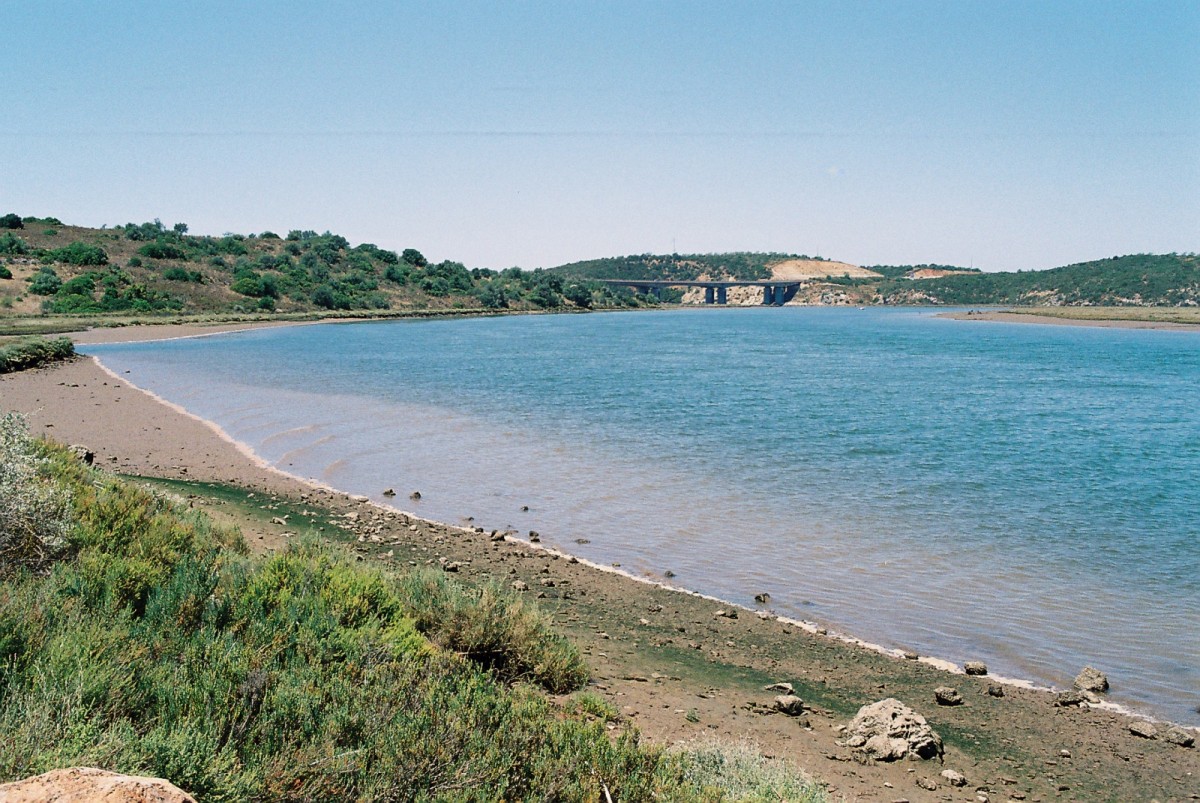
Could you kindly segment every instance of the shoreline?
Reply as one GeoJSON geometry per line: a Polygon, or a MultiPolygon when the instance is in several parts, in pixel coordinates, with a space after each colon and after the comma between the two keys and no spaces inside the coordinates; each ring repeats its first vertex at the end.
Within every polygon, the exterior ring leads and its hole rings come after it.
{"type": "MultiPolygon", "coordinates": [[[[145,388],[126,380],[109,368],[95,355],[86,356],[104,373],[162,405],[205,426],[217,437],[232,446],[258,468],[321,492],[353,499],[363,504],[436,527],[471,533],[472,528],[428,518],[411,511],[363,497],[312,478],[307,478],[278,468],[256,453],[249,445],[235,439],[217,423],[199,416],[145,388]]],[[[516,537],[515,533],[504,537],[507,542],[518,543],[531,550],[569,559],[595,570],[660,589],[690,596],[754,614],[758,613],[755,609],[705,592],[673,585],[612,566],[607,566],[553,547],[516,537]]],[[[904,658],[905,650],[874,643],[845,632],[829,630],[818,623],[772,614],[770,619],[802,629],[811,634],[827,636],[849,645],[893,658],[904,658]]],[[[948,659],[922,655],[916,660],[937,670],[956,675],[966,675],[961,666],[948,659]]],[[[1040,685],[1031,680],[1005,677],[989,673],[989,677],[998,683],[1014,687],[1047,692],[1060,691],[1053,687],[1040,685]]],[[[1126,708],[1118,704],[1101,701],[1101,705],[1131,716],[1152,721],[1165,721],[1126,708]]],[[[149,342],[207,336],[203,335],[184,335],[176,338],[161,338],[149,342]]]]}
{"type": "MultiPolygon", "coordinates": [[[[512,537],[497,544],[468,528],[423,519],[391,505],[372,502],[273,467],[215,425],[125,380],[92,357],[59,366],[6,377],[0,382],[1,405],[31,411],[30,430],[94,448],[99,464],[130,474],[219,482],[294,498],[316,497],[312,503],[399,521],[397,536],[409,536],[416,562],[437,551],[448,560],[465,560],[465,573],[498,580],[532,563],[546,564],[555,579],[570,569],[570,578],[545,588],[543,603],[582,648],[597,679],[594,689],[610,696],[651,740],[668,743],[714,732],[748,736],[774,754],[788,754],[850,799],[893,799],[902,786],[910,800],[948,799],[914,787],[909,766],[862,767],[846,760],[835,727],[849,718],[824,698],[869,701],[897,695],[939,726],[954,728],[952,713],[985,717],[971,729],[992,729],[1009,741],[1034,744],[1052,739],[1057,753],[1059,744],[1108,753],[1118,744],[1125,755],[1139,755],[1143,767],[1171,772],[1181,778],[1200,776],[1199,752],[1128,736],[1129,715],[1115,711],[1116,705],[1071,710],[1052,707],[1053,694],[1010,678],[965,676],[956,665],[953,674],[934,659],[904,660],[902,653],[793,620],[571,557],[568,553],[512,537]],[[724,680],[733,670],[720,667],[742,667],[758,676],[812,683],[797,693],[833,714],[814,713],[814,726],[800,729],[780,716],[742,713],[728,703],[758,694],[767,705],[772,695],[724,680]],[[928,689],[949,683],[963,689],[971,705],[947,710],[934,705],[928,689]],[[676,609],[669,622],[649,622],[654,607],[676,609]],[[985,695],[987,684],[1006,684],[1004,699],[985,695]],[[741,611],[740,619],[713,616],[716,607],[741,611]],[[702,725],[684,718],[679,711],[698,711],[702,725]],[[677,674],[691,690],[672,690],[677,674]],[[684,651],[681,638],[698,645],[684,651]]],[[[1001,758],[973,754],[966,744],[948,751],[946,767],[974,766],[970,781],[1004,778],[1001,758]]],[[[286,532],[246,533],[256,551],[276,550],[287,544],[286,532]]],[[[1051,783],[1029,781],[1029,793],[1064,797],[1051,783]]],[[[1128,770],[1124,761],[1113,761],[1112,772],[1128,770]]],[[[1156,788],[1143,777],[1133,789],[1156,788]]],[[[535,590],[541,570],[525,580],[535,590]]],[[[1166,795],[1184,799],[1181,786],[1166,795]]],[[[197,336],[186,327],[179,336],[197,336]]],[[[1005,782],[992,780],[997,792],[1005,782]]]]}
{"type": "MultiPolygon", "coordinates": [[[[433,527],[470,533],[473,528],[437,520],[324,483],[314,478],[297,475],[275,466],[259,455],[247,444],[233,438],[217,423],[197,415],[149,390],[124,379],[105,365],[98,356],[91,354],[88,358],[103,372],[162,405],[207,427],[214,435],[235,448],[248,460],[262,470],[318,491],[355,500],[361,504],[403,516],[412,521],[419,521],[433,527]]],[[[761,613],[753,608],[701,591],[674,585],[575,555],[558,548],[521,538],[515,533],[505,534],[505,541],[519,544],[532,551],[567,559],[604,573],[666,591],[685,595],[756,615],[761,613]]],[[[834,639],[852,647],[895,659],[905,659],[905,650],[865,640],[850,633],[828,629],[819,623],[770,613],[768,619],[806,631],[810,634],[834,639]]],[[[1058,693],[1067,689],[1042,685],[1030,679],[1009,677],[988,672],[987,678],[1001,685],[1046,693],[1058,693]]],[[[1133,718],[1155,723],[1170,723],[1167,719],[1133,709],[1123,704],[1101,699],[1091,706],[1133,718]]],[[[930,655],[920,655],[915,660],[938,671],[953,675],[966,676],[964,668],[952,660],[930,655]]],[[[156,339],[150,342],[208,336],[226,331],[156,339]]]]}
{"type": "Polygon", "coordinates": [[[940,313],[936,317],[950,320],[980,322],[1034,324],[1102,328],[1200,332],[1200,325],[1174,322],[1126,319],[1087,319],[1002,310],[986,310],[940,313]]]}

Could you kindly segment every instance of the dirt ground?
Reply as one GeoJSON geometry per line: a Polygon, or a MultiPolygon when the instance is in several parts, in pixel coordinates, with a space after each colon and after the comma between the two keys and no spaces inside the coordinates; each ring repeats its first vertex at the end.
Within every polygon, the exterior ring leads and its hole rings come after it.
{"type": "MultiPolygon", "coordinates": [[[[291,478],[264,465],[209,425],[132,387],[87,357],[49,368],[0,376],[0,410],[24,412],[32,432],[95,451],[97,465],[125,474],[165,479],[158,483],[223,519],[241,524],[251,546],[261,553],[280,548],[308,529],[345,542],[363,556],[401,567],[427,565],[449,567],[465,582],[497,581],[509,585],[519,581],[584,652],[592,671],[591,688],[620,709],[624,726],[635,725],[648,741],[670,743],[713,737],[753,740],[765,754],[790,759],[827,785],[835,801],[1200,800],[1200,750],[1134,735],[1129,728],[1138,721],[1101,707],[1056,707],[1053,693],[1004,685],[1000,697],[987,692],[996,680],[944,671],[921,661],[887,656],[773,617],[766,602],[758,612],[644,582],[543,549],[524,534],[495,534],[430,522],[291,478]],[[945,760],[863,764],[840,744],[842,728],[861,705],[894,696],[926,717],[945,742],[945,760]],[[797,718],[772,711],[776,682],[790,682],[807,707],[797,718]],[[965,702],[951,707],[935,703],[935,687],[957,688],[965,702]],[[967,777],[966,786],[952,787],[939,773],[950,768],[967,777]]],[[[402,508],[407,488],[395,501],[402,508]]]]}

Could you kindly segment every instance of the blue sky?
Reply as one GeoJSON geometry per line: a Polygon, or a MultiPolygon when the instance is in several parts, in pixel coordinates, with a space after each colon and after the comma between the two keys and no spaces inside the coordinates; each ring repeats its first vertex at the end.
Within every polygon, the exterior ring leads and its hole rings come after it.
{"type": "Polygon", "coordinates": [[[847,2],[176,3],[6,3],[0,16],[0,72],[6,83],[0,127],[0,212],[53,216],[85,226],[160,219],[206,234],[313,229],[482,267],[549,266],[579,259],[632,253],[767,250],[815,254],[862,264],[940,262],[994,270],[1047,267],[1119,253],[1200,250],[1200,7],[1195,2],[847,2]]]}

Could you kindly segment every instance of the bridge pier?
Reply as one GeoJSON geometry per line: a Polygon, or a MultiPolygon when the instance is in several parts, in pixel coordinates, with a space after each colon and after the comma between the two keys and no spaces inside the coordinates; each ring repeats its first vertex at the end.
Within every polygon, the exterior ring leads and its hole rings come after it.
{"type": "Polygon", "coordinates": [[[705,299],[704,303],[707,305],[712,305],[714,302],[715,292],[713,286],[705,287],[705,299]]]}
{"type": "Polygon", "coordinates": [[[763,286],[763,299],[762,304],[767,306],[774,305],[774,287],[770,285],[763,286]]]}
{"type": "Polygon", "coordinates": [[[727,288],[724,286],[720,286],[716,288],[717,292],[717,304],[722,305],[727,305],[727,288]]]}

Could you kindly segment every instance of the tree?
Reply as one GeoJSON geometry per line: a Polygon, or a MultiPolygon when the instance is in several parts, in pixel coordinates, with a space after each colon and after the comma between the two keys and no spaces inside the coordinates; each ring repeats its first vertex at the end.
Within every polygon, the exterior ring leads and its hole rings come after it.
{"type": "Polygon", "coordinates": [[[0,228],[11,229],[20,229],[24,228],[24,223],[21,217],[13,212],[0,217],[0,228]]]}
{"type": "Polygon", "coordinates": [[[411,248],[406,248],[402,253],[400,258],[404,263],[418,267],[425,267],[428,263],[425,257],[418,250],[411,248]]]}
{"type": "Polygon", "coordinates": [[[592,307],[592,294],[590,289],[580,284],[572,284],[564,289],[564,296],[578,307],[586,309],[592,307]]]}

